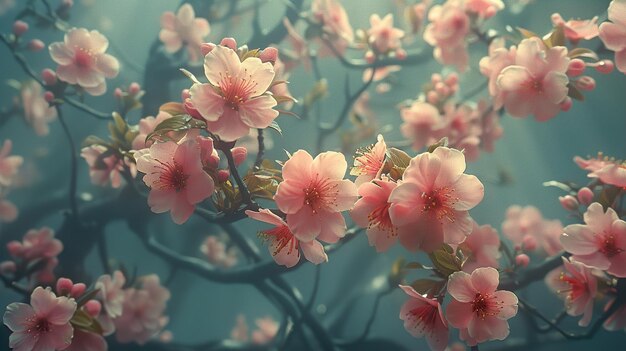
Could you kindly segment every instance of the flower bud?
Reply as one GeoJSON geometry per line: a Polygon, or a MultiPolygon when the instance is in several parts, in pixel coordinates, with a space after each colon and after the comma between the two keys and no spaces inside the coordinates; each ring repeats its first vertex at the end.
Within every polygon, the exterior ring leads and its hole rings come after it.
{"type": "Polygon", "coordinates": [[[612,72],[614,69],[614,65],[613,61],[609,60],[602,60],[593,65],[597,72],[604,74],[608,74],[612,72]]]}
{"type": "Polygon", "coordinates": [[[232,49],[232,50],[236,50],[237,48],[237,44],[235,39],[230,37],[226,38],[224,38],[220,43],[220,45],[228,47],[232,49]]]}
{"type": "Polygon", "coordinates": [[[234,160],[235,166],[238,166],[244,162],[247,156],[247,149],[244,147],[236,147],[231,150],[231,152],[234,160]]]}
{"type": "Polygon", "coordinates": [[[368,50],[365,54],[365,59],[368,64],[372,64],[375,60],[375,54],[370,50],[368,50]]]}
{"type": "Polygon", "coordinates": [[[595,80],[592,77],[588,76],[582,76],[576,81],[575,85],[578,89],[586,91],[590,91],[596,88],[596,84],[595,80]]]}
{"type": "Polygon", "coordinates": [[[431,75],[431,82],[433,85],[437,83],[442,81],[443,79],[441,75],[437,73],[431,75]]]}
{"type": "Polygon", "coordinates": [[[195,108],[190,98],[188,98],[184,100],[183,107],[185,110],[192,118],[197,119],[203,121],[204,119],[200,113],[195,108]]]}
{"type": "Polygon", "coordinates": [[[37,52],[43,50],[45,46],[44,42],[38,39],[32,39],[28,44],[28,48],[30,51],[37,52]]]}
{"type": "Polygon", "coordinates": [[[578,191],[577,196],[579,202],[585,206],[586,206],[590,205],[593,201],[594,197],[594,193],[591,189],[587,187],[583,187],[578,191]]]}
{"type": "Polygon", "coordinates": [[[395,51],[395,55],[398,60],[405,60],[407,56],[407,52],[403,49],[400,48],[395,51]]]}
{"type": "Polygon", "coordinates": [[[537,241],[535,237],[529,235],[525,235],[522,241],[522,246],[525,251],[533,251],[537,249],[537,241]]]}
{"type": "Polygon", "coordinates": [[[457,74],[453,72],[446,76],[445,80],[445,84],[449,86],[453,86],[458,84],[459,80],[458,74],[457,74]]]}
{"type": "Polygon", "coordinates": [[[44,94],[44,100],[49,103],[52,103],[55,98],[55,95],[50,91],[46,91],[44,94]]]}
{"type": "Polygon", "coordinates": [[[47,68],[43,70],[42,69],[41,75],[42,79],[47,86],[52,86],[56,84],[57,82],[57,77],[56,72],[51,69],[47,68]]]}
{"type": "Polygon", "coordinates": [[[205,56],[211,52],[215,47],[216,45],[212,43],[202,43],[200,47],[203,56],[205,56]]]}
{"type": "Polygon", "coordinates": [[[567,71],[567,75],[570,76],[577,76],[581,75],[584,71],[586,67],[586,65],[584,61],[580,59],[572,59],[569,64],[567,71]]]}
{"type": "Polygon", "coordinates": [[[28,23],[25,22],[20,20],[18,20],[14,22],[12,30],[14,35],[18,37],[22,35],[26,32],[28,31],[29,27],[28,23]]]}
{"type": "Polygon", "coordinates": [[[85,311],[91,316],[95,318],[99,315],[102,309],[102,306],[100,302],[92,299],[92,300],[87,301],[84,306],[85,311]]]}
{"type": "Polygon", "coordinates": [[[566,97],[560,105],[561,110],[566,112],[570,110],[573,104],[573,100],[568,96],[569,97],[566,97]]]}
{"type": "Polygon", "coordinates": [[[437,104],[439,100],[439,95],[434,91],[429,91],[426,96],[427,102],[434,105],[435,104],[437,104]]]}
{"type": "Polygon", "coordinates": [[[224,169],[217,171],[217,177],[219,182],[223,182],[227,181],[230,175],[229,171],[224,169]]]}
{"type": "Polygon", "coordinates": [[[67,278],[59,278],[56,284],[56,291],[58,295],[66,296],[71,294],[71,292],[74,286],[73,281],[67,278]]]}
{"type": "Polygon", "coordinates": [[[21,243],[17,241],[12,241],[8,243],[7,242],[6,248],[7,246],[7,250],[11,256],[16,258],[21,256],[22,251],[23,247],[21,243]]]}
{"type": "Polygon", "coordinates": [[[530,262],[530,258],[528,255],[524,254],[520,254],[515,257],[515,262],[517,266],[526,267],[528,266],[530,262]]]}
{"type": "Polygon", "coordinates": [[[268,62],[273,63],[277,61],[278,57],[278,49],[277,49],[273,47],[268,47],[263,50],[259,56],[259,60],[260,58],[262,62],[268,62]]]}
{"type": "Polygon", "coordinates": [[[181,100],[184,101],[189,98],[191,98],[190,91],[189,89],[183,89],[181,92],[181,100]]]}
{"type": "Polygon", "coordinates": [[[122,99],[123,97],[123,92],[119,87],[114,89],[114,97],[118,99],[122,99]]]}
{"type": "Polygon", "coordinates": [[[136,82],[132,82],[129,86],[128,90],[129,94],[133,95],[137,95],[141,90],[141,86],[136,82]]]}
{"type": "Polygon", "coordinates": [[[560,196],[559,199],[561,205],[565,210],[570,211],[577,211],[579,206],[578,200],[574,197],[570,195],[565,195],[567,196],[560,196]]]}
{"type": "Polygon", "coordinates": [[[76,283],[78,284],[74,284],[71,290],[70,295],[75,298],[81,297],[80,296],[84,293],[86,289],[86,285],[83,283],[76,283]]]}

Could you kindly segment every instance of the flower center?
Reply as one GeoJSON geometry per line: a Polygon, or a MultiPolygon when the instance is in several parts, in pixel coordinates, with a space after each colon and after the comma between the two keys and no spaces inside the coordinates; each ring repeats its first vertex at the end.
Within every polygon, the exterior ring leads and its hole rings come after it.
{"type": "Polygon", "coordinates": [[[232,76],[228,73],[224,74],[220,73],[221,78],[219,84],[222,94],[227,106],[234,110],[239,111],[239,105],[243,103],[252,97],[258,95],[257,90],[258,83],[253,80],[251,75],[247,73],[247,69],[244,69],[243,76],[232,76]]]}
{"type": "Polygon", "coordinates": [[[445,187],[429,192],[424,192],[421,196],[423,203],[422,211],[431,213],[440,220],[446,217],[449,221],[454,222],[454,213],[451,207],[457,199],[452,196],[454,190],[446,187],[445,187]]]}
{"type": "Polygon", "coordinates": [[[338,194],[338,185],[327,181],[318,179],[317,176],[310,182],[308,187],[303,190],[304,194],[304,203],[312,208],[313,213],[317,213],[321,210],[336,205],[336,201],[338,194]]]}
{"type": "Polygon", "coordinates": [[[43,318],[39,318],[35,317],[35,318],[29,321],[29,327],[27,331],[28,333],[37,334],[42,334],[50,332],[51,328],[49,323],[47,319],[43,318]]]}
{"type": "Polygon", "coordinates": [[[561,280],[569,285],[569,289],[561,290],[560,289],[559,293],[563,293],[568,292],[567,298],[571,301],[575,300],[584,294],[588,291],[586,284],[565,274],[566,273],[561,273],[560,277],[560,281],[561,280]]]}
{"type": "Polygon", "coordinates": [[[291,232],[288,227],[283,225],[259,233],[259,236],[267,240],[271,240],[274,247],[272,254],[274,256],[281,252],[283,249],[287,248],[288,250],[287,254],[289,255],[295,250],[299,256],[298,246],[299,242],[295,238],[291,232]]]}
{"type": "Polygon", "coordinates": [[[76,65],[82,68],[87,68],[91,67],[94,61],[93,58],[91,51],[81,48],[76,47],[75,50],[75,55],[74,60],[76,65]]]}
{"type": "Polygon", "coordinates": [[[411,310],[407,314],[407,320],[409,320],[413,323],[419,328],[423,331],[427,329],[431,329],[434,328],[436,322],[439,317],[438,309],[430,305],[424,305],[411,310]]]}
{"type": "Polygon", "coordinates": [[[475,297],[472,303],[472,310],[478,318],[484,319],[487,317],[498,315],[497,314],[502,307],[498,305],[498,301],[495,301],[494,298],[488,295],[484,295],[480,293],[476,293],[475,297]]]}
{"type": "Polygon", "coordinates": [[[355,168],[359,175],[365,174],[376,175],[383,166],[384,155],[382,159],[376,155],[373,151],[373,146],[371,146],[366,148],[358,150],[356,152],[359,156],[354,160],[359,164],[355,168]]]}
{"type": "Polygon", "coordinates": [[[601,246],[599,251],[603,254],[608,258],[611,258],[623,252],[624,250],[623,249],[618,247],[616,243],[615,236],[612,234],[608,234],[610,235],[605,235],[601,243],[600,244],[601,246]]]}
{"type": "Polygon", "coordinates": [[[389,209],[392,204],[387,202],[382,204],[373,210],[368,216],[369,225],[368,228],[377,227],[381,230],[387,231],[388,235],[392,236],[396,236],[397,232],[395,231],[395,227],[392,223],[389,213],[389,209]]]}
{"type": "Polygon", "coordinates": [[[158,188],[162,190],[174,190],[178,192],[185,189],[189,175],[185,173],[183,167],[175,161],[171,163],[164,163],[159,161],[160,165],[159,169],[161,169],[159,179],[154,183],[158,188]]]}

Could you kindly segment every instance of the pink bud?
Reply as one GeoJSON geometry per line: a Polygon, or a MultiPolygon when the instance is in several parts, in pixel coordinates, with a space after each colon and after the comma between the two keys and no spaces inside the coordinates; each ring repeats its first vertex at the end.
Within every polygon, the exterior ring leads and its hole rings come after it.
{"type": "Polygon", "coordinates": [[[447,86],[442,82],[439,82],[435,84],[435,91],[441,96],[447,96],[449,92],[449,90],[447,86]]]}
{"type": "Polygon", "coordinates": [[[570,195],[565,195],[567,196],[560,196],[559,199],[561,205],[565,210],[570,211],[577,211],[579,206],[578,200],[574,197],[570,195]]]}
{"type": "Polygon", "coordinates": [[[278,49],[277,49],[273,47],[268,47],[263,50],[259,56],[262,62],[268,62],[275,63],[278,58],[278,49]]]}
{"type": "Polygon", "coordinates": [[[577,76],[583,73],[586,67],[586,65],[584,61],[580,59],[572,59],[569,64],[567,71],[567,75],[570,76],[577,76]]]}
{"type": "Polygon", "coordinates": [[[12,241],[8,243],[7,242],[6,248],[7,246],[7,250],[12,257],[20,257],[22,253],[23,247],[21,243],[17,241],[12,241]]]}
{"type": "Polygon", "coordinates": [[[427,94],[427,101],[431,104],[437,104],[439,100],[439,95],[434,91],[429,91],[427,94]]]}
{"type": "Polygon", "coordinates": [[[211,52],[215,47],[216,45],[212,43],[202,43],[200,48],[203,55],[204,56],[205,56],[211,52]]]}
{"type": "Polygon", "coordinates": [[[614,64],[613,61],[609,60],[601,60],[594,65],[595,69],[600,73],[604,74],[608,74],[612,72],[614,68],[614,64]]]}
{"type": "Polygon", "coordinates": [[[18,20],[14,22],[13,27],[13,34],[18,37],[22,35],[26,32],[28,31],[29,27],[28,23],[25,22],[20,20],[18,20]]]}
{"type": "Polygon", "coordinates": [[[595,80],[591,77],[589,76],[582,76],[577,80],[575,84],[577,88],[581,90],[590,91],[596,88],[596,84],[595,80]]]}
{"type": "Polygon", "coordinates": [[[244,147],[234,147],[231,151],[234,161],[235,165],[238,166],[244,162],[247,156],[247,149],[244,147]]]}
{"type": "Polygon", "coordinates": [[[16,263],[12,261],[5,261],[1,263],[0,264],[0,274],[4,275],[9,274],[13,274],[17,269],[16,263]]]}
{"type": "Polygon", "coordinates": [[[566,97],[564,101],[562,102],[560,106],[562,111],[569,111],[571,108],[573,104],[573,100],[569,97],[566,97]]]}
{"type": "Polygon", "coordinates": [[[86,289],[86,285],[83,283],[77,283],[76,285],[75,283],[71,289],[70,295],[75,298],[80,297],[84,293],[86,289]]]}
{"type": "Polygon", "coordinates": [[[222,169],[217,172],[217,177],[219,182],[224,182],[228,180],[229,176],[229,171],[227,170],[222,169]]]}
{"type": "Polygon", "coordinates": [[[123,91],[119,88],[115,88],[114,91],[114,97],[120,99],[123,97],[123,91]]]}
{"type": "Polygon", "coordinates": [[[58,295],[62,295],[65,296],[70,295],[71,292],[74,286],[73,281],[67,278],[59,278],[56,284],[56,291],[58,295]]]}
{"type": "Polygon", "coordinates": [[[580,203],[586,206],[590,205],[593,201],[594,195],[593,191],[589,188],[587,187],[583,187],[578,191],[577,196],[580,203]]]}
{"type": "Polygon", "coordinates": [[[55,95],[50,91],[46,91],[44,94],[44,98],[46,102],[51,103],[52,103],[55,98],[55,95]]]}
{"type": "Polygon", "coordinates": [[[434,84],[435,84],[442,81],[443,79],[441,75],[437,73],[435,73],[431,75],[431,83],[434,84]]]}
{"type": "Polygon", "coordinates": [[[520,254],[515,257],[516,266],[517,265],[522,267],[526,267],[528,266],[530,262],[530,258],[528,255],[524,254],[520,254]]]}
{"type": "Polygon", "coordinates": [[[398,60],[402,60],[406,59],[407,55],[407,52],[403,49],[400,48],[395,51],[395,55],[398,60]]]}
{"type": "Polygon", "coordinates": [[[485,12],[484,13],[484,17],[486,18],[490,18],[494,16],[497,12],[498,11],[496,7],[494,6],[489,6],[485,12]]]}
{"type": "Polygon", "coordinates": [[[224,38],[220,43],[220,45],[228,47],[232,49],[232,50],[236,50],[237,48],[237,44],[235,39],[230,37],[226,38],[224,38]]]}
{"type": "Polygon", "coordinates": [[[537,249],[537,241],[535,237],[529,235],[525,235],[522,241],[523,250],[528,251],[533,251],[537,249]]]}
{"type": "Polygon", "coordinates": [[[141,86],[136,82],[132,82],[129,86],[128,91],[131,95],[135,95],[139,93],[141,90],[141,86]]]}
{"type": "Polygon", "coordinates": [[[212,153],[214,154],[209,155],[206,161],[207,167],[211,168],[212,169],[216,169],[218,168],[220,159],[217,153],[212,153]]]}
{"type": "Polygon", "coordinates": [[[100,302],[96,300],[90,300],[85,303],[84,308],[87,313],[91,316],[95,318],[99,315],[102,309],[102,306],[100,302]]]}
{"type": "Polygon", "coordinates": [[[368,64],[372,64],[375,60],[375,56],[373,52],[370,50],[368,50],[365,54],[365,59],[368,64]]]}
{"type": "Polygon", "coordinates": [[[184,101],[189,98],[191,98],[191,95],[189,89],[183,89],[181,92],[181,100],[184,101]]]}
{"type": "Polygon", "coordinates": [[[449,86],[453,86],[458,84],[459,79],[458,74],[454,73],[450,73],[450,74],[446,76],[445,80],[445,84],[449,86]]]}
{"type": "Polygon", "coordinates": [[[37,52],[43,50],[45,46],[44,42],[38,39],[32,39],[28,44],[28,48],[30,51],[37,52]]]}
{"type": "Polygon", "coordinates": [[[51,69],[47,68],[43,70],[42,69],[41,76],[44,82],[47,86],[52,86],[56,84],[57,82],[57,77],[56,72],[51,69]]]}
{"type": "Polygon", "coordinates": [[[190,98],[186,98],[188,99],[184,100],[183,107],[188,114],[192,117],[199,120],[204,120],[202,116],[193,105],[193,104],[190,98]]]}

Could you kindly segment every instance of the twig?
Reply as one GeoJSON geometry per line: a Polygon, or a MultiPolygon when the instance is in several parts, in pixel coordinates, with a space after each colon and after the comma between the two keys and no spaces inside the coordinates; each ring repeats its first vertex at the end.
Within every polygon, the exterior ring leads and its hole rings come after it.
{"type": "Polygon", "coordinates": [[[263,129],[257,129],[257,133],[258,151],[254,164],[254,169],[259,169],[262,163],[264,155],[265,149],[264,137],[263,133],[263,129]]]}
{"type": "Polygon", "coordinates": [[[56,112],[59,120],[61,124],[65,135],[69,143],[71,156],[70,160],[71,164],[70,184],[69,193],[70,208],[73,219],[77,220],[79,215],[76,193],[77,193],[77,174],[78,170],[77,157],[77,151],[74,140],[68,127],[66,123],[60,106],[55,105],[56,112]]]}

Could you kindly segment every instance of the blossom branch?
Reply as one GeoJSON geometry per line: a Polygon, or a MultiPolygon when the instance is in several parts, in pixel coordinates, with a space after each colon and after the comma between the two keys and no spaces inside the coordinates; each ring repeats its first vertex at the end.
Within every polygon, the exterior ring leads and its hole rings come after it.
{"type": "Polygon", "coordinates": [[[77,191],[77,174],[78,170],[77,157],[77,151],[76,146],[68,126],[67,125],[63,115],[62,109],[57,105],[55,105],[55,110],[56,108],[58,118],[70,147],[71,159],[70,157],[71,166],[70,164],[71,170],[70,177],[69,198],[71,214],[72,218],[76,220],[78,219],[79,212],[78,208],[76,195],[77,191]]]}

